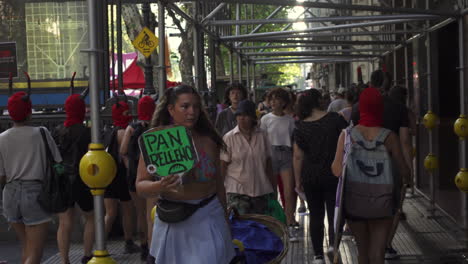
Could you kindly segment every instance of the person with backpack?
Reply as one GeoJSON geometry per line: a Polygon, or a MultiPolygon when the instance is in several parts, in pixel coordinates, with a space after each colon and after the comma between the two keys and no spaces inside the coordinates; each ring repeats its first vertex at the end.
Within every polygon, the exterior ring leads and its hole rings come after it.
{"type": "Polygon", "coordinates": [[[152,222],[150,219],[150,212],[155,203],[154,199],[149,199],[145,204],[145,199],[138,196],[136,192],[135,181],[136,181],[137,169],[140,156],[140,151],[138,141],[141,134],[149,128],[149,124],[156,106],[154,99],[150,96],[145,96],[138,100],[137,108],[138,120],[130,124],[125,131],[120,148],[120,154],[127,169],[127,177],[130,194],[136,209],[137,218],[137,222],[141,232],[140,242],[141,252],[141,260],[146,260],[147,258],[151,258],[148,254],[148,245],[150,241],[152,228],[152,222]]]}
{"type": "Polygon", "coordinates": [[[132,237],[133,223],[132,218],[132,207],[131,198],[127,181],[127,174],[123,159],[119,154],[124,134],[129,122],[132,118],[129,114],[129,105],[126,100],[120,101],[116,95],[115,97],[116,101],[112,106],[112,113],[113,127],[105,143],[108,153],[115,159],[117,166],[117,174],[111,183],[106,189],[104,197],[105,209],[106,209],[105,220],[105,229],[107,234],[109,234],[118,212],[118,203],[119,201],[122,208],[122,220],[125,243],[124,253],[129,254],[139,252],[140,248],[134,244],[132,237]]]}
{"type": "Polygon", "coordinates": [[[63,158],[63,163],[72,169],[70,174],[71,190],[71,198],[68,202],[69,208],[64,212],[58,214],[59,218],[59,225],[57,233],[57,242],[63,264],[70,263],[69,254],[71,235],[73,231],[74,221],[76,212],[74,204],[78,204],[85,218],[83,237],[83,241],[84,255],[81,260],[81,263],[87,263],[92,257],[92,252],[94,240],[94,229],[93,198],[89,189],[82,180],[79,174],[79,164],[82,157],[88,150],[88,146],[91,141],[91,134],[90,129],[83,124],[86,108],[84,99],[87,93],[87,89],[83,94],[73,94],[68,97],[65,102],[65,106],[66,120],[54,130],[53,136],[63,158]]]}
{"type": "Polygon", "coordinates": [[[327,112],[320,110],[320,105],[322,97],[319,91],[315,89],[310,89],[305,92],[299,97],[296,112],[299,119],[296,123],[293,135],[294,142],[293,149],[293,162],[294,174],[296,178],[296,190],[305,193],[310,214],[309,221],[309,231],[315,254],[313,264],[319,264],[324,263],[324,251],[323,246],[325,213],[326,211],[328,222],[329,247],[328,252],[333,252],[334,231],[333,228],[335,197],[338,181],[333,175],[331,171],[331,164],[333,160],[336,149],[336,143],[341,132],[347,125],[343,117],[335,112],[327,112]]]}
{"type": "MultiPolygon", "coordinates": [[[[408,116],[408,108],[404,105],[392,99],[389,95],[392,79],[390,74],[381,70],[376,70],[371,75],[371,86],[377,88],[382,95],[383,99],[383,127],[392,131],[396,134],[399,139],[402,150],[402,154],[405,160],[406,164],[412,172],[412,148],[410,132],[410,124],[408,116]]],[[[392,232],[389,237],[387,244],[385,259],[393,259],[398,258],[398,252],[393,248],[392,243],[393,238],[396,232],[392,232]]],[[[360,110],[359,102],[353,106],[351,117],[353,121],[353,124],[358,124],[360,116],[359,112],[360,110]]],[[[408,178],[403,179],[412,187],[411,173],[408,178]]]]}
{"type": "Polygon", "coordinates": [[[359,103],[360,116],[359,123],[348,132],[343,131],[340,135],[335,156],[332,167],[333,174],[338,177],[345,177],[344,184],[344,215],[357,242],[359,264],[383,264],[385,260],[385,251],[390,228],[392,224],[394,215],[399,207],[397,190],[401,187],[401,182],[405,183],[409,177],[410,171],[404,160],[398,136],[390,130],[383,128],[384,105],[382,96],[376,88],[370,87],[364,90],[360,96],[359,103]],[[343,162],[345,147],[345,142],[351,142],[347,150],[347,160],[343,162]],[[398,169],[398,174],[393,170],[398,169]],[[344,169],[346,175],[342,175],[344,169]]]}
{"type": "Polygon", "coordinates": [[[52,215],[44,210],[39,204],[37,200],[43,189],[42,181],[46,178],[47,163],[46,146],[41,137],[41,129],[45,132],[48,144],[56,162],[60,162],[62,159],[54,141],[45,127],[35,127],[28,124],[32,113],[32,104],[29,93],[17,92],[9,97],[7,105],[9,116],[13,122],[13,126],[0,134],[0,185],[6,182],[3,192],[3,215],[14,230],[22,247],[21,263],[40,264],[47,236],[48,224],[52,219],[52,215]]]}

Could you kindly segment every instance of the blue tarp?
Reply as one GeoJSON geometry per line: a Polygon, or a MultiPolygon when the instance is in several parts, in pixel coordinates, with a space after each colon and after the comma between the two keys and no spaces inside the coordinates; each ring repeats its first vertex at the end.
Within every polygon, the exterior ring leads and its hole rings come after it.
{"type": "Polygon", "coordinates": [[[233,238],[242,242],[245,248],[246,264],[259,264],[266,263],[274,259],[282,252],[284,245],[280,238],[275,234],[269,230],[266,226],[255,221],[247,220],[240,220],[235,218],[231,218],[231,227],[233,238]]]}

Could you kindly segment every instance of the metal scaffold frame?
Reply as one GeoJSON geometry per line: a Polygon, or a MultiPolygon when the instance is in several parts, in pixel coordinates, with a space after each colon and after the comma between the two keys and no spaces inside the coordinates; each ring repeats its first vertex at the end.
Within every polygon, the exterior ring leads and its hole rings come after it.
{"type": "MultiPolygon", "coordinates": [[[[183,3],[194,3],[194,16],[187,14],[172,0],[108,0],[109,5],[118,2],[129,3],[143,3],[148,10],[149,3],[157,3],[159,8],[159,19],[160,51],[164,50],[165,10],[178,15],[194,26],[195,88],[206,92],[205,51],[203,45],[205,36],[208,40],[210,61],[213,70],[216,64],[215,45],[224,45],[229,51],[229,80],[234,82],[234,62],[236,61],[238,78],[241,83],[245,78],[249,86],[253,79],[252,87],[256,87],[255,79],[256,65],[294,63],[346,63],[362,61],[378,62],[391,53],[396,54],[399,49],[404,49],[405,59],[405,83],[408,84],[409,77],[408,60],[408,45],[420,38],[427,38],[427,79],[429,92],[428,105],[432,109],[431,63],[430,40],[431,33],[455,21],[459,22],[460,48],[460,104],[461,114],[466,114],[466,104],[464,60],[463,40],[465,24],[463,20],[468,10],[461,7],[457,10],[436,10],[429,8],[429,4],[424,8],[408,8],[405,0],[402,7],[395,7],[394,0],[392,5],[360,5],[329,2],[282,0],[187,0],[183,3]],[[242,4],[278,6],[266,18],[253,18],[241,19],[241,8],[242,4]],[[302,6],[305,10],[295,19],[274,18],[286,6],[302,6]],[[333,9],[343,11],[340,16],[329,16],[319,17],[310,12],[309,8],[333,9]],[[319,23],[323,26],[299,30],[291,30],[292,24],[297,22],[312,23],[319,23]],[[286,24],[282,31],[268,32],[258,32],[266,24],[286,24]],[[219,19],[219,13],[230,6],[234,13],[235,20],[219,19]],[[354,16],[345,11],[370,11],[372,15],[362,16],[354,16]],[[300,51],[270,51],[281,48],[307,48],[300,51]],[[240,26],[250,26],[246,34],[241,34],[240,26]],[[356,36],[370,36],[365,40],[351,38],[356,36]],[[307,11],[312,17],[301,18],[307,11]],[[243,75],[243,64],[247,69],[243,75]],[[261,46],[255,43],[266,43],[261,46]],[[214,8],[206,8],[207,4],[214,8]]],[[[164,51],[159,56],[159,69],[160,83],[159,92],[162,93],[165,81],[164,51]]],[[[460,141],[460,166],[467,168],[466,141],[460,141]]],[[[430,195],[431,204],[434,205],[435,176],[431,173],[430,182],[431,186],[430,195]]],[[[92,78],[95,72],[91,70],[90,87],[97,90],[97,78],[92,78]]],[[[96,68],[93,47],[91,47],[91,69],[96,68]]],[[[433,151],[432,132],[430,132],[429,149],[433,151]]],[[[468,229],[468,215],[464,214],[464,227],[468,229]]],[[[216,81],[216,73],[212,72],[211,81],[216,81]]],[[[97,137],[97,132],[93,130],[93,142],[97,137]]],[[[465,195],[464,207],[468,209],[468,203],[465,195]]],[[[96,99],[96,92],[91,92],[92,99],[96,99]]],[[[90,28],[96,27],[90,18],[90,28]]],[[[92,114],[93,122],[97,122],[95,114],[92,114]]],[[[396,64],[395,54],[392,61],[396,64]]],[[[90,31],[91,36],[97,31],[90,31]]],[[[95,0],[87,0],[94,4],[95,0]]]]}

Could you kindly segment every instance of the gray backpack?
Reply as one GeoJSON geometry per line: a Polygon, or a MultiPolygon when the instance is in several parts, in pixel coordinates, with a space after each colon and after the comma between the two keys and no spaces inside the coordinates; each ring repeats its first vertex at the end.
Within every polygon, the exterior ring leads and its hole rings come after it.
{"type": "Polygon", "coordinates": [[[357,129],[353,128],[351,131],[352,146],[346,161],[346,176],[344,194],[344,203],[346,215],[352,218],[371,219],[387,217],[392,216],[394,212],[394,201],[393,197],[394,183],[392,160],[384,144],[386,138],[388,137],[390,130],[382,128],[376,138],[372,141],[367,141],[357,129]]]}

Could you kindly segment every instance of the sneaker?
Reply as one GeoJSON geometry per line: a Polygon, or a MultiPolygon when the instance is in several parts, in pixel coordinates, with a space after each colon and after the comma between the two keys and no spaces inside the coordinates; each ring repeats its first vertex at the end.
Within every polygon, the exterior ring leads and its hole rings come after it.
{"type": "Polygon", "coordinates": [[[319,256],[314,256],[314,261],[313,259],[312,264],[325,264],[324,257],[321,255],[317,255],[319,256]]]}
{"type": "Polygon", "coordinates": [[[301,226],[300,225],[296,220],[292,225],[295,229],[300,229],[301,226]]]}
{"type": "Polygon", "coordinates": [[[386,260],[390,260],[399,258],[398,252],[392,247],[388,247],[390,248],[386,248],[385,253],[385,258],[386,260]]]}
{"type": "Polygon", "coordinates": [[[81,260],[81,264],[86,264],[94,257],[90,256],[83,256],[81,260]]]}
{"type": "Polygon", "coordinates": [[[306,211],[306,207],[304,206],[300,206],[298,209],[298,213],[305,213],[306,211]]]}
{"type": "Polygon", "coordinates": [[[125,241],[125,248],[124,250],[125,254],[131,254],[135,253],[140,252],[140,247],[137,246],[133,241],[134,240],[129,240],[125,241]]]}
{"type": "Polygon", "coordinates": [[[292,242],[299,242],[299,240],[295,227],[292,225],[288,227],[289,241],[292,242]]]}
{"type": "Polygon", "coordinates": [[[143,261],[147,260],[149,253],[149,249],[147,244],[143,244],[139,247],[141,248],[140,257],[142,261],[143,261]]]}

